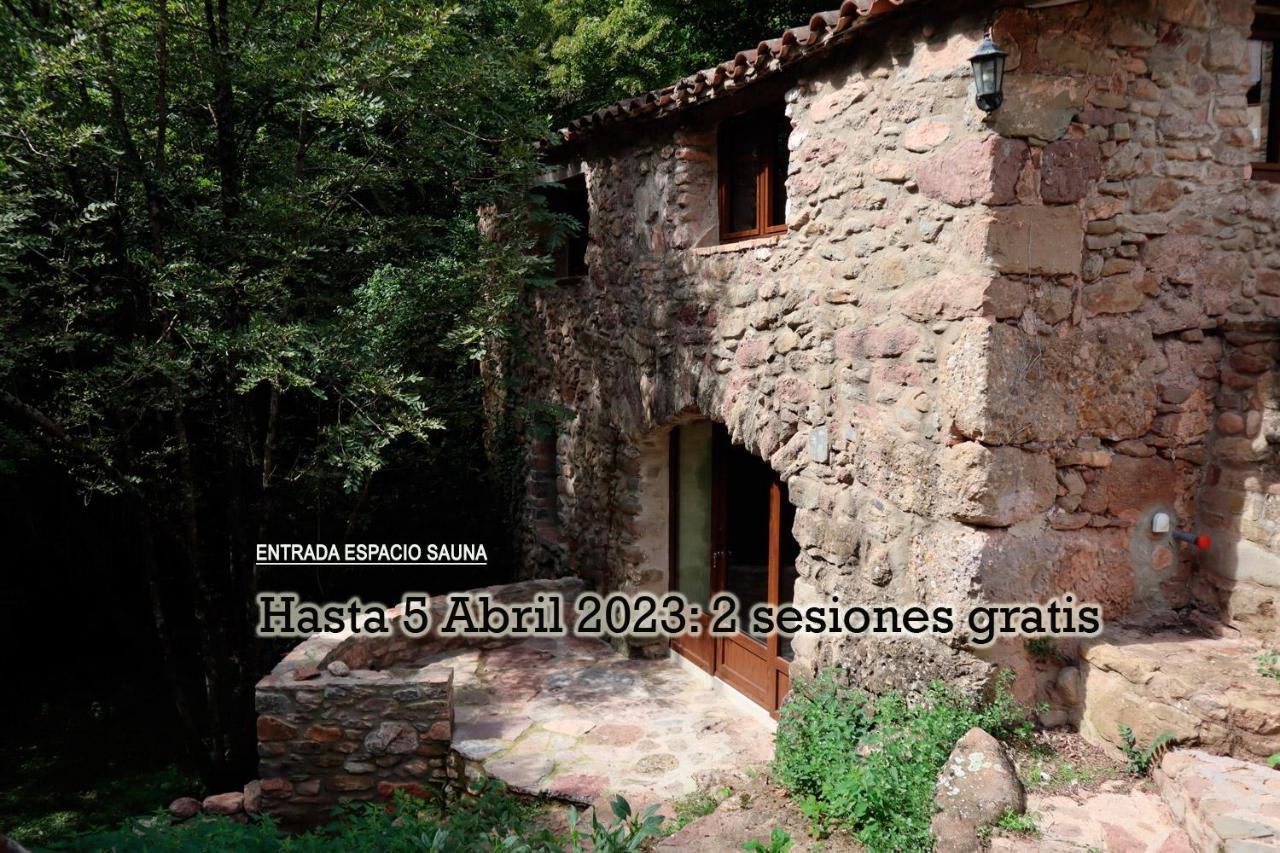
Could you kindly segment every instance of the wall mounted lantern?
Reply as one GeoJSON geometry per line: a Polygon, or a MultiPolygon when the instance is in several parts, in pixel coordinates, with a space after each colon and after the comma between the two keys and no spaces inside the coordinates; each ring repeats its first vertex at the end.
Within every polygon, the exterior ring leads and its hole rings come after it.
{"type": "Polygon", "coordinates": [[[970,59],[975,85],[977,106],[986,113],[992,112],[1001,106],[1003,99],[1003,79],[1007,54],[994,43],[988,30],[981,45],[970,59]]]}

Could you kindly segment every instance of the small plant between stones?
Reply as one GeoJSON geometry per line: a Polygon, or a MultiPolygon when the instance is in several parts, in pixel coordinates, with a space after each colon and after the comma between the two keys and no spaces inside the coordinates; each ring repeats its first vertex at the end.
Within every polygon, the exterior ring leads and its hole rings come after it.
{"type": "Polygon", "coordinates": [[[999,829],[1012,834],[1033,838],[1037,838],[1041,835],[1032,817],[1028,814],[1011,811],[1006,811],[995,823],[979,827],[978,836],[983,845],[988,845],[993,834],[999,829]]]}
{"type": "Polygon", "coordinates": [[[1268,650],[1261,652],[1257,658],[1257,672],[1262,676],[1280,680],[1280,658],[1275,651],[1268,650]]]}
{"type": "Polygon", "coordinates": [[[662,835],[672,835],[699,818],[712,814],[724,800],[728,799],[734,793],[728,786],[722,786],[713,790],[698,789],[673,801],[672,806],[676,818],[662,827],[662,835]]]}
{"type": "Polygon", "coordinates": [[[753,853],[789,853],[795,843],[786,831],[780,827],[775,827],[772,831],[768,843],[755,839],[749,840],[740,845],[740,849],[753,853]]]}
{"type": "Polygon", "coordinates": [[[1061,660],[1063,656],[1059,653],[1054,637],[1035,637],[1026,640],[1025,647],[1033,659],[1042,662],[1048,662],[1061,660]]]}
{"type": "Polygon", "coordinates": [[[1154,760],[1160,750],[1175,741],[1174,733],[1166,731],[1157,736],[1151,744],[1145,749],[1141,748],[1132,729],[1128,725],[1118,724],[1118,730],[1122,742],[1120,747],[1126,758],[1129,771],[1138,776],[1146,776],[1150,770],[1154,760]]]}

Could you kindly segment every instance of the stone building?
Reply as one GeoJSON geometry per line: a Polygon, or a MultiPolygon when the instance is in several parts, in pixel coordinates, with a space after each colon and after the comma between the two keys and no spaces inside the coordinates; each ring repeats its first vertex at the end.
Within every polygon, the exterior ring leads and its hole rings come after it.
{"type": "MultiPolygon", "coordinates": [[[[1248,755],[1280,747],[1276,714],[1221,707],[1192,694],[1215,672],[1253,672],[1252,654],[1280,633],[1280,480],[1273,443],[1280,439],[1280,233],[1280,135],[1273,120],[1271,56],[1280,18],[1251,0],[1117,0],[1106,2],[848,0],[839,8],[674,84],[573,121],[550,154],[553,204],[583,220],[585,238],[563,250],[558,284],[531,294],[529,336],[517,377],[531,422],[524,555],[531,575],[578,575],[600,591],[682,591],[697,601],[720,589],[750,601],[975,603],[1045,601],[1067,594],[1102,605],[1109,629],[1098,641],[1059,641],[1051,654],[1013,638],[979,648],[961,633],[949,639],[816,636],[676,640],[675,651],[768,709],[777,706],[793,676],[838,664],[865,687],[916,689],[936,677],[976,686],[999,665],[1015,670],[1019,695],[1048,700],[1051,718],[1079,723],[1106,740],[1131,707],[1157,708],[1157,725],[1248,755]],[[976,107],[969,58],[987,30],[1008,54],[1003,106],[988,114],[976,107]],[[1147,676],[1183,654],[1182,689],[1147,676]],[[1206,553],[1171,537],[1173,530],[1212,536],[1206,553]],[[1155,513],[1171,516],[1171,533],[1152,533],[1155,513]]],[[[666,645],[636,639],[633,654],[667,653],[666,645]]]]}

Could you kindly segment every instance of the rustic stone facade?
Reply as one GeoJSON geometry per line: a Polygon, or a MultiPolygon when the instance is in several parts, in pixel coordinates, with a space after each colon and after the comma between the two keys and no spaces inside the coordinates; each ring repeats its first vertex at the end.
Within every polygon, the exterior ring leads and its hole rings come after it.
{"type": "MultiPolygon", "coordinates": [[[[794,533],[801,547],[796,602],[843,600],[953,603],[1044,600],[1068,591],[1102,604],[1108,621],[1148,626],[1170,621],[1193,605],[1262,636],[1276,636],[1280,586],[1276,533],[1280,496],[1270,439],[1280,422],[1272,387],[1280,336],[1280,255],[1274,222],[1280,186],[1250,180],[1244,81],[1252,6],[1243,0],[1123,0],[995,12],[994,35],[1010,54],[1003,107],[987,118],[974,106],[967,62],[991,13],[990,4],[904,6],[836,55],[796,71],[784,98],[791,126],[786,234],[717,246],[715,121],[696,108],[573,156],[586,176],[591,205],[587,277],[532,294],[531,354],[521,362],[529,402],[568,409],[550,456],[544,443],[532,476],[542,478],[554,458],[557,500],[547,508],[545,482],[532,482],[525,562],[537,572],[576,575],[602,589],[667,589],[666,433],[684,418],[709,416],[783,476],[797,510],[794,533]],[[1205,528],[1216,540],[1207,556],[1148,532],[1153,512],[1170,511],[1181,529],[1205,528]]],[[[979,651],[955,642],[797,637],[798,670],[839,663],[866,686],[916,688],[936,676],[974,684],[998,662],[1019,672],[1019,691],[1063,703],[1052,669],[1035,665],[1019,640],[979,651]]]]}

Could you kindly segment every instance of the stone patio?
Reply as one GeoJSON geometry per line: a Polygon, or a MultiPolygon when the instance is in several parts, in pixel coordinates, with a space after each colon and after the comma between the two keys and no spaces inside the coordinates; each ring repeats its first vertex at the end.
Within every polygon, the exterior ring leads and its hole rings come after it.
{"type": "Polygon", "coordinates": [[[420,659],[417,663],[454,669],[454,750],[465,758],[468,776],[483,774],[499,779],[518,792],[548,796],[584,805],[599,803],[621,792],[635,807],[669,801],[716,780],[772,759],[772,728],[762,716],[747,712],[697,676],[671,660],[632,660],[621,657],[602,641],[573,637],[531,639],[449,651],[420,659]]]}

